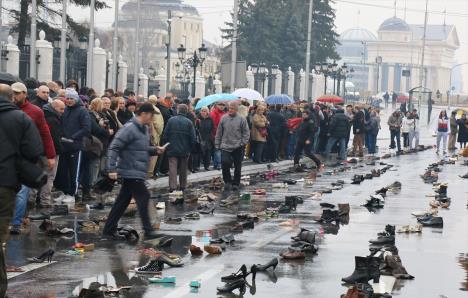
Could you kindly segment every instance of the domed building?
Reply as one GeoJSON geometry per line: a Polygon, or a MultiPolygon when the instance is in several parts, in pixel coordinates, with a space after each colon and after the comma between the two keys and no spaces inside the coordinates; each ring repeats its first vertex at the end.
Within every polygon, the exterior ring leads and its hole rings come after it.
{"type": "Polygon", "coordinates": [[[347,30],[341,33],[339,39],[340,43],[337,47],[337,51],[341,58],[341,60],[337,63],[341,64],[346,63],[349,69],[353,69],[354,71],[350,76],[348,80],[352,82],[355,86],[354,90],[347,90],[350,91],[357,91],[361,93],[368,90],[368,77],[369,69],[365,62],[367,59],[367,52],[365,44],[369,41],[374,41],[378,39],[373,33],[366,29],[358,27],[355,27],[347,30]]]}
{"type": "MultiPolygon", "coordinates": [[[[368,66],[368,89],[373,93],[389,91],[405,92],[420,85],[420,69],[424,29],[424,24],[409,24],[404,20],[395,16],[384,21],[378,28],[378,38],[365,43],[365,51],[367,55],[365,62],[368,66]]],[[[455,26],[444,24],[440,25],[428,24],[426,32],[426,42],[424,64],[424,85],[435,94],[438,90],[444,95],[449,89],[450,72],[454,62],[455,52],[460,46],[455,26]]]]}
{"type": "MultiPolygon", "coordinates": [[[[171,68],[172,86],[176,85],[175,77],[176,75],[176,64],[178,61],[177,48],[182,44],[187,50],[187,57],[190,57],[194,50],[202,46],[203,40],[203,19],[200,15],[195,7],[184,3],[180,0],[146,0],[141,2],[140,7],[140,64],[147,73],[149,69],[154,69],[157,74],[165,74],[167,50],[166,45],[168,38],[168,11],[171,11],[171,68]]],[[[124,3],[119,14],[119,37],[120,48],[123,54],[128,59],[129,73],[133,73],[134,57],[134,51],[136,24],[137,4],[135,0],[124,3]]],[[[209,50],[206,62],[202,67],[214,73],[219,63],[219,59],[214,59],[209,50]]]]}

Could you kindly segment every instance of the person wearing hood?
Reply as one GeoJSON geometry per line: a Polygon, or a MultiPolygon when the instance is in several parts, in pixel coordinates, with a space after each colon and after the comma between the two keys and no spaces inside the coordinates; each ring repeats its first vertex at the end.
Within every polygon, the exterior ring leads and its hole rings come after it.
{"type": "MultiPolygon", "coordinates": [[[[10,86],[4,84],[0,84],[0,130],[9,129],[0,134],[0,168],[0,243],[6,243],[9,224],[12,218],[15,207],[15,194],[17,191],[19,183],[16,164],[16,156],[19,155],[28,160],[34,161],[38,159],[43,152],[43,148],[38,130],[31,119],[16,106],[12,101],[13,92],[10,86]]],[[[0,297],[4,297],[7,289],[7,275],[5,266],[4,249],[0,249],[0,297]]]]}
{"type": "MultiPolygon", "coordinates": [[[[13,99],[14,103],[25,113],[31,118],[38,129],[42,140],[45,155],[48,162],[48,169],[51,170],[55,167],[55,160],[56,154],[52,138],[44,116],[44,112],[38,107],[29,102],[27,96],[27,87],[22,83],[17,82],[17,83],[12,84],[11,88],[14,94],[13,99]]],[[[12,227],[10,230],[11,234],[21,234],[21,225],[26,211],[28,198],[31,190],[32,189],[24,185],[23,185],[17,195],[16,198],[15,214],[12,223],[12,227]]]]}
{"type": "Polygon", "coordinates": [[[57,175],[55,182],[57,188],[63,191],[65,195],[75,196],[77,195],[78,185],[78,180],[80,168],[82,151],[84,148],[84,139],[90,135],[91,129],[91,125],[89,113],[85,108],[76,91],[71,88],[67,88],[66,91],[65,101],[66,107],[62,118],[64,138],[62,155],[60,159],[57,175]]]}
{"type": "MultiPolygon", "coordinates": [[[[43,106],[44,116],[50,131],[54,146],[56,154],[55,161],[55,166],[51,169],[47,169],[47,173],[48,177],[47,182],[40,190],[40,205],[44,208],[50,208],[53,204],[51,196],[51,192],[56,175],[59,161],[59,157],[62,151],[61,139],[63,136],[63,131],[61,117],[64,112],[65,108],[65,104],[60,100],[55,100],[43,106]]],[[[36,191],[32,190],[29,198],[36,198],[36,191]]]]}
{"type": "Polygon", "coordinates": [[[180,190],[185,190],[187,185],[187,181],[188,159],[191,152],[196,143],[196,136],[194,124],[188,119],[187,115],[189,111],[187,105],[183,104],[179,104],[177,107],[178,114],[170,119],[169,120],[160,143],[164,144],[169,143],[166,153],[169,163],[169,189],[171,193],[177,189],[177,173],[179,176],[180,190]]]}
{"type": "Polygon", "coordinates": [[[346,159],[346,138],[348,134],[350,125],[348,117],[344,114],[344,110],[340,107],[331,118],[328,133],[329,137],[326,149],[325,155],[327,158],[333,146],[338,142],[339,146],[339,153],[338,158],[342,161],[346,159]]]}

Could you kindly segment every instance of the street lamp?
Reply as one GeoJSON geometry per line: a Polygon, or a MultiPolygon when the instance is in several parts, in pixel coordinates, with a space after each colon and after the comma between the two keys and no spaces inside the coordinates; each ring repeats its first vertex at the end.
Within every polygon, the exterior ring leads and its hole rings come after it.
{"type": "Polygon", "coordinates": [[[262,63],[257,64],[255,63],[251,64],[251,68],[254,75],[254,89],[258,91],[264,96],[264,92],[263,88],[267,73],[266,64],[262,62],[262,63]]]}
{"type": "Polygon", "coordinates": [[[84,36],[83,36],[81,37],[80,37],[78,41],[79,41],[79,48],[83,50],[85,50],[87,48],[88,42],[88,38],[84,36]]]}
{"type": "Polygon", "coordinates": [[[191,65],[189,66],[193,68],[193,76],[192,95],[193,99],[195,97],[196,87],[196,71],[198,66],[200,65],[200,69],[201,68],[207,56],[208,49],[205,46],[205,44],[202,44],[200,48],[198,48],[198,52],[196,51],[195,50],[193,56],[185,60],[186,56],[186,51],[185,47],[181,44],[181,46],[177,49],[178,53],[179,60],[180,60],[182,64],[186,64],[191,65]]]}

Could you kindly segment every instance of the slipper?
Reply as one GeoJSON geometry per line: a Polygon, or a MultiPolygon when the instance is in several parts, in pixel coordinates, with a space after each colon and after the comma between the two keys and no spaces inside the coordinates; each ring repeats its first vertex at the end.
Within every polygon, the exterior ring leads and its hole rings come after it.
{"type": "Polygon", "coordinates": [[[257,189],[252,193],[255,195],[264,195],[266,194],[266,190],[264,189],[257,189]]]}

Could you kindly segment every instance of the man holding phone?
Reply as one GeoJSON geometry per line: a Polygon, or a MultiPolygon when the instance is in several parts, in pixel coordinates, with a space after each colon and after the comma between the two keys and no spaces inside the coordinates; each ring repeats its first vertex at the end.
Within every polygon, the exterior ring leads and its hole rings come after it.
{"type": "Polygon", "coordinates": [[[145,239],[152,239],[160,237],[152,227],[148,211],[148,206],[150,195],[145,183],[150,156],[156,155],[164,152],[165,148],[161,147],[150,147],[149,136],[147,125],[152,122],[153,115],[155,111],[151,103],[144,103],[136,113],[136,116],[127,122],[123,128],[121,128],[115,136],[109,148],[108,155],[108,175],[110,179],[115,180],[122,177],[122,186],[119,194],[110,212],[105,226],[103,232],[103,238],[110,240],[125,240],[124,236],[119,234],[117,230],[117,226],[120,219],[124,213],[133,197],[136,201],[145,234],[145,239]]]}

